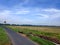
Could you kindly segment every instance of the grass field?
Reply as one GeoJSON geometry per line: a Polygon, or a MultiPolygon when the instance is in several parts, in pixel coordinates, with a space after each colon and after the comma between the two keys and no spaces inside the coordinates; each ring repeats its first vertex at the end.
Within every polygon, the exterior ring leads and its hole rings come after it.
{"type": "Polygon", "coordinates": [[[10,42],[8,37],[6,33],[2,27],[0,27],[0,45],[10,45],[10,42]]]}
{"type": "Polygon", "coordinates": [[[48,40],[43,39],[39,37],[33,36],[30,35],[31,33],[35,35],[42,35],[50,37],[57,38],[59,41],[60,39],[60,27],[38,27],[26,26],[9,26],[9,28],[10,28],[17,32],[23,32],[23,34],[29,35],[28,37],[34,41],[42,45],[55,45],[53,43],[48,40]]]}

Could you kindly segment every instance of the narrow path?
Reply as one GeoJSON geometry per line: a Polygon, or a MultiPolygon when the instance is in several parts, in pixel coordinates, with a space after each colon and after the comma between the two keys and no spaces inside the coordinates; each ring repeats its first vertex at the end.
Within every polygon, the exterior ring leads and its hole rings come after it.
{"type": "Polygon", "coordinates": [[[8,28],[4,27],[4,28],[11,40],[13,45],[37,45],[34,43],[30,40],[20,35],[8,28]]]}

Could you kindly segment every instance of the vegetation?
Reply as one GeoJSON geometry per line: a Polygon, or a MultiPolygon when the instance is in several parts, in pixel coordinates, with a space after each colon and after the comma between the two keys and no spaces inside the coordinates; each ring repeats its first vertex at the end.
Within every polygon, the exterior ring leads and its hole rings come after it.
{"type": "Polygon", "coordinates": [[[25,26],[7,26],[17,32],[22,33],[26,35],[31,39],[36,42],[42,45],[54,45],[51,41],[47,40],[41,38],[36,36],[32,36],[31,34],[36,35],[44,35],[45,36],[57,38],[59,41],[60,39],[60,35],[59,31],[60,33],[60,28],[58,27],[37,27],[25,26]]]}
{"type": "Polygon", "coordinates": [[[56,45],[50,41],[40,38],[36,36],[29,36],[29,38],[38,43],[41,45],[56,45]]]}
{"type": "Polygon", "coordinates": [[[39,35],[43,35],[51,37],[55,37],[59,39],[60,41],[60,27],[37,27],[25,26],[10,26],[8,27],[14,30],[14,31],[18,32],[21,31],[19,32],[30,33],[31,32],[33,34],[39,35]]]}
{"type": "Polygon", "coordinates": [[[9,39],[6,34],[6,33],[2,27],[0,27],[0,45],[10,45],[10,43],[9,39]]]}

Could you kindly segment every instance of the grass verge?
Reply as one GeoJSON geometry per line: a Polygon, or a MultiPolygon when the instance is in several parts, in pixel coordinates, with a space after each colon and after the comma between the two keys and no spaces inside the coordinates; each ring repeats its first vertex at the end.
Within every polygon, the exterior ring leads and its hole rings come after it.
{"type": "Polygon", "coordinates": [[[0,45],[10,45],[10,42],[8,36],[7,37],[6,33],[2,27],[0,27],[0,45]]]}
{"type": "Polygon", "coordinates": [[[30,39],[40,44],[41,45],[56,45],[50,41],[40,38],[36,36],[29,36],[30,39]]]}

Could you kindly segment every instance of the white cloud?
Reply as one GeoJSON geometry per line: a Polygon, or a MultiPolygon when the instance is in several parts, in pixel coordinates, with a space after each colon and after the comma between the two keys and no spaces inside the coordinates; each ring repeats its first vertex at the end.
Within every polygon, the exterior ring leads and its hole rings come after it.
{"type": "Polygon", "coordinates": [[[27,10],[19,10],[18,12],[17,10],[15,14],[27,14],[31,11],[27,10]]]}
{"type": "Polygon", "coordinates": [[[23,24],[24,23],[24,24],[36,24],[36,23],[40,23],[40,21],[39,20],[41,20],[41,23],[47,23],[47,21],[48,19],[51,19],[53,20],[60,17],[60,10],[57,9],[40,9],[40,8],[34,8],[34,9],[26,9],[25,7],[24,9],[21,8],[21,9],[15,9],[15,10],[3,10],[3,11],[0,11],[0,20],[3,20],[4,21],[4,20],[7,20],[8,22],[11,22],[11,23],[18,23],[19,24],[20,23],[20,24],[23,24]],[[33,19],[30,18],[32,17],[33,19]],[[27,16],[29,16],[27,17],[27,16]],[[22,14],[22,15],[21,14],[22,14]],[[25,16],[26,16],[26,17],[25,16]],[[33,16],[33,17],[32,17],[33,16]],[[34,17],[35,17],[35,18],[34,17]],[[37,18],[36,17],[37,17],[37,18]],[[35,18],[36,18],[36,19],[35,18]],[[41,19],[42,19],[42,20],[41,19]]]}
{"type": "Polygon", "coordinates": [[[53,12],[60,12],[60,10],[52,8],[50,9],[45,9],[42,11],[53,12]]]}
{"type": "Polygon", "coordinates": [[[0,18],[5,18],[9,16],[10,12],[9,10],[5,10],[1,12],[0,10],[0,18]]]}
{"type": "Polygon", "coordinates": [[[42,18],[49,18],[49,16],[44,14],[35,14],[37,17],[42,18]]]}
{"type": "MultiPolygon", "coordinates": [[[[19,8],[15,8],[15,9],[19,9],[16,11],[16,14],[22,14],[22,15],[34,15],[34,16],[37,16],[39,18],[40,17],[40,18],[44,18],[45,19],[45,18],[52,18],[53,19],[53,18],[57,18],[60,17],[60,10],[54,8],[46,8],[46,9],[43,9],[43,8],[38,8],[38,7],[37,8],[23,8],[23,6],[20,5],[18,5],[19,8]],[[21,7],[20,6],[21,6],[21,7]],[[21,9],[21,10],[20,10],[21,9]],[[19,10],[19,11],[18,10],[19,10]],[[40,15],[40,16],[39,16],[40,15]]],[[[24,2],[22,2],[22,5],[23,5],[24,3],[28,3],[29,1],[28,0],[24,0],[24,2]]],[[[17,6],[14,6],[17,7],[17,6]]]]}
{"type": "Polygon", "coordinates": [[[19,9],[19,10],[4,10],[2,12],[0,11],[0,15],[2,16],[0,18],[2,17],[8,17],[9,15],[14,15],[15,14],[15,15],[22,14],[22,15],[34,15],[34,16],[38,16],[42,18],[49,18],[50,17],[50,18],[57,18],[60,17],[60,10],[57,10],[57,9],[39,9],[39,8],[38,9],[35,9],[35,8],[30,10],[29,9],[19,9]],[[39,9],[39,10],[38,9],[39,9]],[[40,11],[39,11],[40,10],[40,11]]]}
{"type": "Polygon", "coordinates": [[[42,12],[43,10],[44,14],[48,16],[53,19],[53,18],[57,18],[60,17],[60,10],[56,9],[43,9],[42,12]]]}

